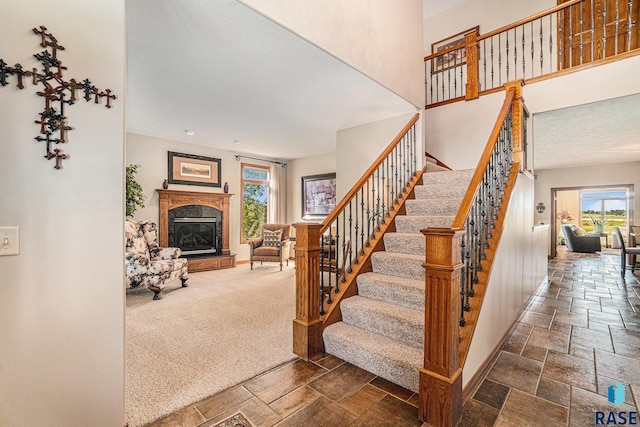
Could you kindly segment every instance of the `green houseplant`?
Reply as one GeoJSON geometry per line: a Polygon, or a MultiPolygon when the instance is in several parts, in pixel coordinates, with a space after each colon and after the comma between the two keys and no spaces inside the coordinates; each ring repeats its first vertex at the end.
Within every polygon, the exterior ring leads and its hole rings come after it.
{"type": "Polygon", "coordinates": [[[135,178],[135,174],[136,174],[140,165],[128,165],[126,168],[126,216],[130,217],[134,214],[138,207],[142,208],[146,207],[144,203],[145,198],[142,187],[135,178]]]}

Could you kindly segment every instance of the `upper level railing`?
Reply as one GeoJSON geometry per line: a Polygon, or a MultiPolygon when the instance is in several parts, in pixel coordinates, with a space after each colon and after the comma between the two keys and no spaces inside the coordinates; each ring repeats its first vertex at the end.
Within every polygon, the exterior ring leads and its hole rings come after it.
{"type": "Polygon", "coordinates": [[[294,352],[305,359],[322,352],[322,330],[325,324],[330,324],[339,318],[338,302],[340,298],[348,296],[355,292],[355,278],[366,266],[368,257],[380,242],[385,229],[390,225],[398,210],[422,174],[418,168],[422,163],[422,155],[417,146],[417,122],[420,115],[416,113],[321,224],[305,223],[294,224],[296,232],[296,316],[294,323],[294,352]]]}
{"type": "Polygon", "coordinates": [[[483,35],[473,32],[465,35],[465,41],[425,57],[425,91],[427,108],[464,99],[473,99],[484,94],[499,91],[507,81],[522,79],[527,83],[552,76],[570,69],[577,69],[588,64],[600,64],[634,51],[639,52],[637,19],[640,15],[640,0],[571,0],[562,4],[483,35]]]}

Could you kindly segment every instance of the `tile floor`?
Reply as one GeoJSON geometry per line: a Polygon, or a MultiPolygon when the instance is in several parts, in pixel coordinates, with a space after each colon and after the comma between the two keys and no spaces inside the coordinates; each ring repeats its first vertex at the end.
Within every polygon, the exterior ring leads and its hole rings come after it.
{"type": "MultiPolygon", "coordinates": [[[[619,255],[588,255],[563,252],[549,263],[549,282],[540,288],[519,320],[487,375],[471,399],[465,403],[459,426],[586,426],[595,424],[595,411],[634,411],[640,396],[640,281],[628,271],[624,280],[620,277],[619,255]],[[625,385],[625,402],[616,408],[607,399],[607,388],[616,381],[625,385]]],[[[270,371],[210,398],[169,415],[149,426],[209,427],[240,411],[257,426],[423,426],[417,418],[417,395],[330,355],[326,355],[314,361],[297,360],[270,371]]]]}

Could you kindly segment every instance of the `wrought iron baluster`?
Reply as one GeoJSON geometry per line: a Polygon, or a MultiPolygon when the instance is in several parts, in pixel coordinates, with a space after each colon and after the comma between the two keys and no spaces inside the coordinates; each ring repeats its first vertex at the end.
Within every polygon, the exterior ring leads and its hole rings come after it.
{"type": "Polygon", "coordinates": [[[376,186],[375,187],[376,172],[374,172],[372,178],[367,181],[366,185],[367,189],[366,193],[367,195],[366,207],[367,225],[367,234],[366,247],[370,247],[370,240],[372,237],[372,222],[375,221],[375,213],[372,213],[373,209],[372,202],[375,198],[376,186]],[[369,199],[370,195],[370,190],[371,192],[371,200],[369,199]],[[371,182],[371,191],[370,189],[370,181],[371,182]]]}
{"type": "Polygon", "coordinates": [[[543,22],[541,17],[540,19],[540,33],[539,37],[540,43],[540,75],[544,74],[543,73],[543,50],[544,52],[543,45],[543,22]]]}
{"type": "Polygon", "coordinates": [[[506,81],[509,81],[509,38],[508,29],[505,34],[506,46],[505,62],[506,66],[506,81]]]}
{"type": "Polygon", "coordinates": [[[569,15],[569,32],[568,37],[569,43],[568,47],[569,65],[570,69],[573,65],[573,60],[572,62],[573,52],[573,42],[572,44],[574,34],[573,33],[573,20],[572,16],[573,14],[572,9],[573,11],[573,6],[568,7],[569,15]]]}
{"type": "Polygon", "coordinates": [[[607,18],[607,1],[603,1],[603,54],[602,58],[606,58],[606,54],[607,34],[606,27],[607,21],[606,16],[607,18]]]}
{"type": "Polygon", "coordinates": [[[579,43],[580,51],[580,64],[584,63],[583,62],[583,25],[584,27],[583,9],[582,4],[579,4],[580,12],[579,22],[580,30],[580,45],[579,43]]]}
{"type": "MultiPolygon", "coordinates": [[[[381,192],[382,194],[381,187],[381,173],[384,174],[384,162],[377,168],[377,186],[378,190],[377,193],[376,206],[375,213],[373,217],[372,231],[372,237],[375,237],[375,232],[380,230],[381,212],[380,207],[381,209],[381,192]]],[[[382,182],[384,182],[383,179],[382,177],[382,182]]]]}
{"type": "MultiPolygon", "coordinates": [[[[360,238],[361,242],[360,247],[360,255],[362,256],[364,255],[365,241],[365,206],[364,187],[361,187],[360,191],[361,207],[361,229],[360,238]]],[[[367,221],[368,226],[369,221],[367,221]]]]}
{"type": "Polygon", "coordinates": [[[359,223],[359,218],[360,216],[358,211],[360,205],[358,199],[359,194],[360,193],[356,192],[354,198],[355,202],[355,224],[354,228],[355,240],[355,253],[354,264],[359,264],[359,258],[360,252],[358,242],[360,226],[359,223]]]}
{"type": "Polygon", "coordinates": [[[628,0],[628,4],[627,25],[627,51],[631,51],[632,43],[631,44],[632,36],[632,28],[636,23],[633,19],[633,0],[628,0]]]}
{"type": "MultiPolygon", "coordinates": [[[[452,69],[453,69],[453,76],[454,82],[453,80],[454,92],[454,98],[457,97],[457,73],[456,75],[457,67],[457,55],[458,51],[456,49],[454,52],[453,50],[454,55],[453,59],[454,61],[452,69]]],[[[451,97],[450,95],[450,99],[452,99],[451,97]]]]}
{"type": "Polygon", "coordinates": [[[413,162],[413,172],[412,176],[416,177],[417,173],[417,158],[418,160],[417,147],[416,129],[415,124],[411,129],[411,138],[413,145],[412,144],[413,162]]]}
{"type": "Polygon", "coordinates": [[[483,89],[487,90],[486,81],[487,70],[486,67],[486,56],[487,58],[486,51],[486,39],[483,39],[483,47],[482,51],[483,63],[483,80],[484,84],[483,89]]]}
{"type": "MultiPolygon", "coordinates": [[[[459,67],[458,67],[460,71],[460,82],[461,92],[461,96],[464,96],[465,94],[466,89],[465,88],[465,84],[462,83],[464,82],[463,71],[464,67],[462,62],[460,62],[459,67]]],[[[460,49],[461,51],[465,51],[466,48],[462,48],[464,49],[460,49]]]]}
{"type": "Polygon", "coordinates": [[[514,78],[517,79],[518,63],[518,59],[517,38],[517,27],[515,27],[514,30],[514,40],[513,44],[514,52],[514,70],[513,68],[514,74],[514,78]]]}
{"type": "Polygon", "coordinates": [[[617,55],[618,53],[619,24],[619,0],[616,0],[615,3],[616,10],[615,11],[615,23],[614,50],[614,55],[617,55]]]}
{"type": "MultiPolygon", "coordinates": [[[[385,199],[387,202],[387,209],[385,209],[383,204],[383,210],[386,214],[386,218],[390,216],[390,212],[392,208],[391,199],[392,201],[391,190],[391,176],[389,172],[390,156],[387,156],[386,161],[385,159],[386,165],[386,182],[385,199]]],[[[387,220],[384,217],[383,222],[387,220]]],[[[383,184],[385,178],[383,176],[383,184]]]]}
{"type": "Polygon", "coordinates": [[[494,56],[493,37],[491,37],[491,62],[490,60],[491,66],[491,88],[495,87],[494,86],[494,56]]]}
{"type": "Polygon", "coordinates": [[[502,70],[501,63],[502,65],[501,50],[501,38],[499,33],[498,36],[498,75],[499,73],[498,80],[498,86],[502,85],[501,70],[502,70]]]}
{"type": "Polygon", "coordinates": [[[335,290],[334,290],[336,294],[340,292],[339,288],[340,276],[344,277],[345,273],[343,269],[344,267],[343,262],[340,255],[342,251],[339,251],[340,245],[340,231],[339,222],[337,218],[335,222],[336,232],[335,241],[334,245],[335,249],[334,248],[335,256],[335,290]]]}
{"type": "Polygon", "coordinates": [[[346,276],[347,272],[351,273],[352,272],[350,263],[347,266],[347,255],[346,250],[347,246],[346,231],[345,225],[346,213],[344,210],[341,214],[343,223],[343,232],[342,249],[341,253],[343,258],[342,262],[343,264],[343,272],[341,282],[344,283],[346,282],[346,276]]]}
{"type": "Polygon", "coordinates": [[[590,41],[591,39],[591,61],[595,61],[595,15],[594,4],[594,0],[591,0],[590,4],[591,12],[591,27],[590,25],[591,36],[590,41]]]}
{"type": "MultiPolygon", "coordinates": [[[[324,306],[326,293],[324,283],[324,275],[322,271],[322,267],[324,264],[324,260],[325,256],[324,251],[324,239],[321,238],[320,262],[320,291],[321,299],[320,316],[325,314],[324,306]]],[[[329,294],[329,300],[331,297],[329,292],[329,294]]]]}
{"type": "MultiPolygon", "coordinates": [[[[549,15],[549,54],[550,72],[553,72],[552,66],[553,60],[552,61],[553,55],[553,42],[552,15],[549,15]]],[[[559,25],[559,30],[561,34],[562,29],[562,25],[560,19],[561,18],[560,14],[556,14],[556,19],[558,19],[559,25]]],[[[560,59],[562,56],[562,49],[560,46],[560,59]]],[[[561,68],[558,64],[556,68],[561,68]]]]}
{"type": "MultiPolygon", "coordinates": [[[[349,224],[349,240],[350,242],[354,242],[353,237],[353,228],[352,224],[353,224],[352,201],[354,200],[350,200],[349,203],[349,216],[348,220],[349,224]]],[[[349,273],[353,272],[352,271],[352,267],[354,263],[353,254],[353,244],[351,244],[349,248],[349,273]]]]}

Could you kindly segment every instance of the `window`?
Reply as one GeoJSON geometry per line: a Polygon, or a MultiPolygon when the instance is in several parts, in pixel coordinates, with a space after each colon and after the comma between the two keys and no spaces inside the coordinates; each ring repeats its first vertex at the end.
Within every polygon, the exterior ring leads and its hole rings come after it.
{"type": "Polygon", "coordinates": [[[259,237],[261,233],[262,225],[267,222],[269,207],[270,167],[247,164],[242,163],[242,172],[242,242],[246,242],[247,239],[259,237]]]}
{"type": "Polygon", "coordinates": [[[590,232],[594,232],[594,221],[605,221],[604,232],[613,232],[613,227],[618,226],[622,227],[627,225],[628,221],[628,213],[627,202],[628,198],[627,189],[623,188],[614,188],[614,189],[583,191],[581,193],[581,215],[580,222],[585,231],[590,232]]]}

